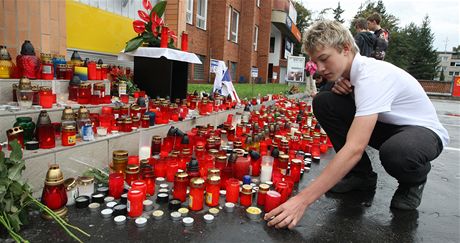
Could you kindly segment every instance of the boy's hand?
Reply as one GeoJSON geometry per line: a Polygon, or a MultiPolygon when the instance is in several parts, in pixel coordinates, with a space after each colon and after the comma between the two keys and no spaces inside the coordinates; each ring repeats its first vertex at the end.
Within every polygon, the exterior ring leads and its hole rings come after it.
{"type": "Polygon", "coordinates": [[[331,90],[333,92],[339,95],[347,95],[352,92],[352,87],[351,82],[347,79],[341,78],[336,81],[335,81],[334,85],[331,90]]]}

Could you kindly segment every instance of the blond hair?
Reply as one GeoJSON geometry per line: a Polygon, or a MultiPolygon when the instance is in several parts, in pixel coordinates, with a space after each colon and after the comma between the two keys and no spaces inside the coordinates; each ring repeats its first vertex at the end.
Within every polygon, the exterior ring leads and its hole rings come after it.
{"type": "Polygon", "coordinates": [[[337,51],[342,52],[345,44],[351,45],[351,51],[354,53],[358,53],[359,49],[356,44],[354,39],[350,31],[341,24],[340,22],[331,20],[321,20],[316,22],[308,29],[306,33],[306,37],[304,43],[304,47],[307,53],[314,53],[314,52],[327,47],[334,47],[337,51]]]}

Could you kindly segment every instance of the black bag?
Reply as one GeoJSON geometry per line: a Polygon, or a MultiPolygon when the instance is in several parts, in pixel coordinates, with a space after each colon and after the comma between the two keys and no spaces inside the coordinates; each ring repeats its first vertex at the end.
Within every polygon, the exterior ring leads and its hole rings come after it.
{"type": "Polygon", "coordinates": [[[388,31],[384,29],[380,29],[375,33],[377,38],[376,39],[374,43],[373,51],[371,55],[373,57],[376,59],[381,60],[383,60],[385,56],[385,53],[388,47],[388,43],[389,35],[388,31]]]}

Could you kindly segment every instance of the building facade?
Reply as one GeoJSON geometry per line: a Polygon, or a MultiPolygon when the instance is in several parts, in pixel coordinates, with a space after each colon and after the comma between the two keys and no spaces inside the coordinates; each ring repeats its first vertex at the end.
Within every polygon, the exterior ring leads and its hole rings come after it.
{"type": "Polygon", "coordinates": [[[440,80],[440,73],[444,71],[444,80],[447,81],[451,81],[453,80],[455,76],[460,76],[460,52],[438,52],[438,59],[440,62],[437,68],[438,72],[438,76],[434,79],[439,80],[440,80]]]}
{"type": "MultiPolygon", "coordinates": [[[[251,69],[255,68],[259,71],[255,82],[262,83],[283,80],[283,71],[285,74],[287,56],[292,54],[294,42],[300,41],[300,34],[295,25],[296,13],[291,0],[169,0],[163,18],[168,27],[179,36],[185,30],[189,35],[189,51],[197,54],[202,61],[203,65],[189,65],[189,82],[213,83],[212,77],[209,72],[211,59],[223,60],[229,69],[234,82],[251,82],[251,69]],[[276,73],[277,79],[271,80],[276,73]]],[[[102,58],[105,63],[113,64],[132,65],[132,63],[123,63],[117,60],[118,53],[123,50],[125,43],[136,35],[132,26],[133,20],[139,19],[137,11],[143,9],[141,0],[131,1],[95,0],[74,0],[52,1],[46,0],[26,1],[2,0],[0,3],[3,8],[0,18],[0,43],[6,46],[13,57],[19,53],[24,40],[31,40],[37,52],[66,55],[68,59],[74,50],[78,50],[83,58],[97,59],[102,58]]],[[[151,0],[153,5],[159,0],[151,0]]],[[[180,37],[176,44],[180,47],[180,37]]]]}

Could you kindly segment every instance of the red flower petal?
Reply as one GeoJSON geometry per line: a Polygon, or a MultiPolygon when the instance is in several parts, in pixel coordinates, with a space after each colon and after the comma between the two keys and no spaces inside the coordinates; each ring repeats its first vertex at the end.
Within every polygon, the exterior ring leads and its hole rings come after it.
{"type": "Polygon", "coordinates": [[[138,14],[141,19],[146,22],[149,22],[150,19],[148,14],[144,11],[140,10],[138,10],[138,14]]]}
{"type": "Polygon", "coordinates": [[[151,2],[148,0],[143,0],[143,6],[146,10],[151,11],[153,7],[152,6],[151,2]]]}
{"type": "Polygon", "coordinates": [[[163,19],[158,16],[157,13],[153,12],[151,17],[152,25],[155,24],[156,26],[161,25],[163,25],[164,24],[163,19]]]}
{"type": "Polygon", "coordinates": [[[145,30],[145,23],[143,21],[139,20],[135,20],[134,22],[133,20],[133,27],[135,32],[139,34],[144,32],[145,30]]]}

